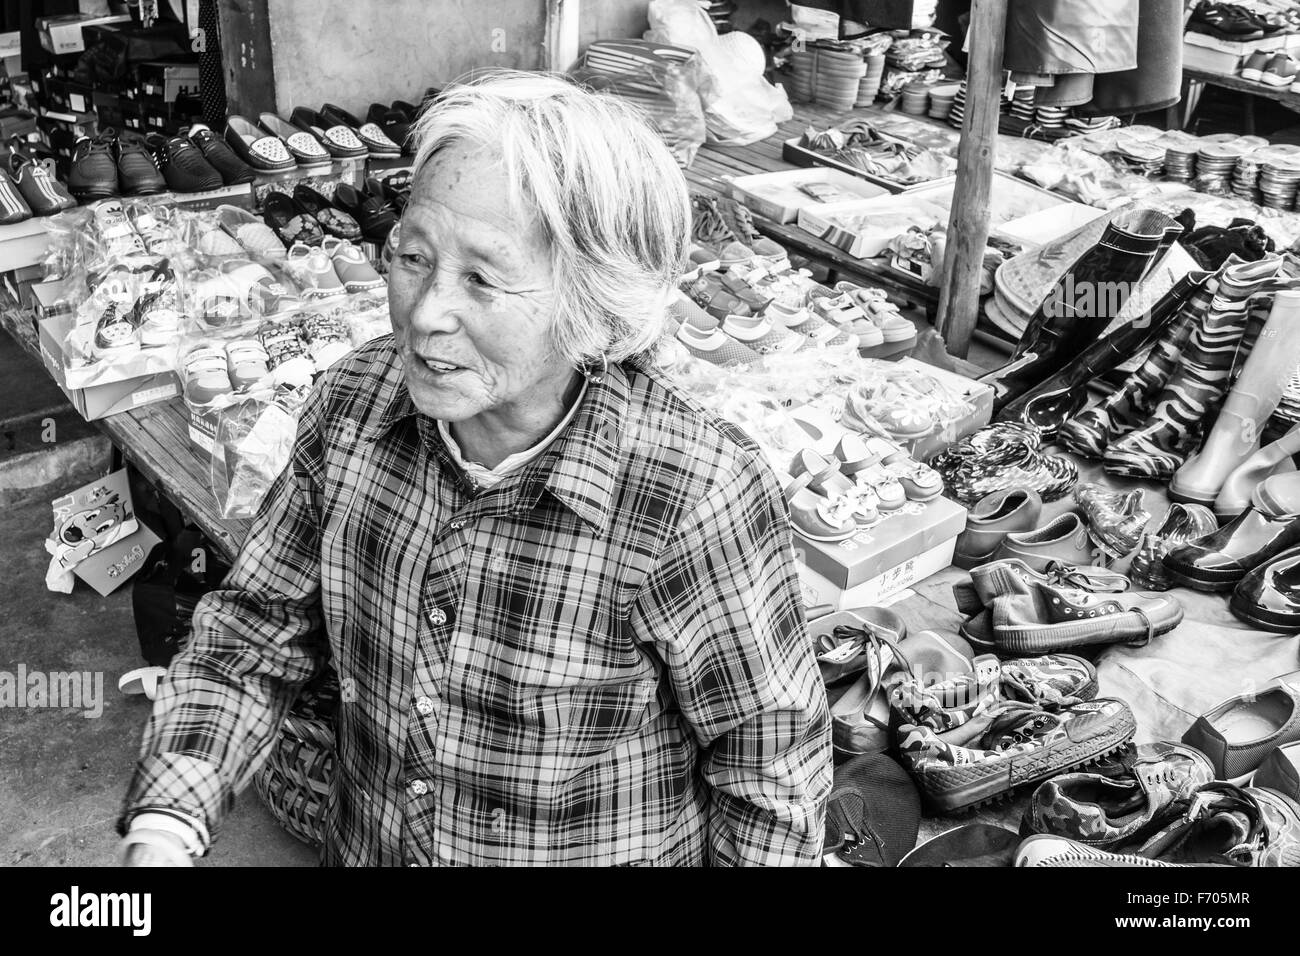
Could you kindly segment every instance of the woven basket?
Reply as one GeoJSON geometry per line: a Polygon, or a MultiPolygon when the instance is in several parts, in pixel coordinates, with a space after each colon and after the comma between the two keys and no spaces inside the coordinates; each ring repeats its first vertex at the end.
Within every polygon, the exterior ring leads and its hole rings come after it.
{"type": "Polygon", "coordinates": [[[253,778],[256,792],[283,828],[300,840],[314,847],[321,846],[324,839],[327,803],[335,764],[335,739],[333,719],[338,699],[338,687],[333,672],[329,671],[303,691],[282,726],[269,758],[253,778]]]}

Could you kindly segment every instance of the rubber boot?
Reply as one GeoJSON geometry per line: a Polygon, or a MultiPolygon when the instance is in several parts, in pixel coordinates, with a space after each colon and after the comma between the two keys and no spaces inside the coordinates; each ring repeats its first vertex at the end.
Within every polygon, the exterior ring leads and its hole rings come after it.
{"type": "Polygon", "coordinates": [[[1247,321],[1249,299],[1278,272],[1282,259],[1274,258],[1236,265],[1222,271],[1217,292],[1193,335],[1177,367],[1154,404],[1148,424],[1110,444],[1104,456],[1105,470],[1113,474],[1168,481],[1195,447],[1205,421],[1215,414],[1223,398],[1247,321]]]}
{"type": "Polygon", "coordinates": [[[1062,369],[1003,408],[997,419],[1001,421],[1015,421],[1040,428],[1046,442],[1054,439],[1063,423],[1078,411],[1087,400],[1087,384],[1095,378],[1112,371],[1143,349],[1164,332],[1193,292],[1209,278],[1209,272],[1190,273],[1176,282],[1147,313],[1095,342],[1062,369]]]}
{"type": "Polygon", "coordinates": [[[1067,449],[1088,458],[1101,459],[1109,443],[1132,431],[1144,423],[1154,401],[1177,366],[1182,353],[1210,303],[1218,284],[1205,272],[1205,279],[1194,291],[1175,318],[1156,341],[1147,357],[1122,385],[1099,403],[1082,411],[1064,423],[1058,431],[1058,442],[1067,449]]]}
{"type": "Polygon", "coordinates": [[[995,388],[994,413],[1062,368],[1097,339],[1123,307],[1135,285],[1149,269],[1160,249],[1180,233],[1183,227],[1164,213],[1150,209],[1136,209],[1120,214],[1108,224],[1100,240],[1071,266],[1051,289],[1030,318],[1010,363],[982,377],[980,381],[995,388]]]}
{"type": "Polygon", "coordinates": [[[1287,384],[1295,372],[1300,350],[1300,289],[1284,289],[1277,292],[1268,318],[1226,399],[1201,451],[1191,456],[1173,477],[1169,489],[1170,499],[1212,506],[1230,473],[1260,448],[1259,436],[1278,403],[1287,384]]]}
{"type": "Polygon", "coordinates": [[[1225,481],[1215,500],[1214,511],[1219,518],[1223,519],[1237,516],[1249,507],[1252,495],[1257,485],[1272,475],[1296,471],[1293,456],[1300,452],[1300,425],[1297,425],[1276,441],[1258,450],[1234,470],[1225,481]]]}

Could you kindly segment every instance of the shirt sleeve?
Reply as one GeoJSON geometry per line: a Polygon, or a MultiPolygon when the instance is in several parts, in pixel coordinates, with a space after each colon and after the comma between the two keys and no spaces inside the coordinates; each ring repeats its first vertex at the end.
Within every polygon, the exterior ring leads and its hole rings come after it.
{"type": "Polygon", "coordinates": [[[320,434],[320,392],[315,393],[305,406],[291,461],[269,489],[223,588],[204,595],[195,608],[191,639],[169,666],[144,735],[140,756],[117,827],[124,834],[134,816],[145,811],[162,812],[193,823],[206,844],[267,753],[299,689],[322,669],[328,655],[320,602],[319,505],[316,480],[323,462],[320,434]]]}
{"type": "Polygon", "coordinates": [[[818,865],[821,854],[826,800],[831,786],[832,754],[826,697],[802,613],[788,520],[775,477],[754,456],[717,484],[680,524],[640,592],[631,622],[637,636],[657,648],[681,711],[703,752],[700,773],[710,793],[710,858],[713,865],[818,865]]]}

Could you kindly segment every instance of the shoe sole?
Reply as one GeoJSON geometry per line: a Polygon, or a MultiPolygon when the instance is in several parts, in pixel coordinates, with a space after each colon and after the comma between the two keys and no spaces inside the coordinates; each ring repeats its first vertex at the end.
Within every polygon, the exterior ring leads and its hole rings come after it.
{"type": "Polygon", "coordinates": [[[1165,575],[1177,585],[1199,591],[1214,593],[1232,591],[1245,576],[1247,572],[1218,575],[1212,575],[1208,572],[1195,574],[1188,573],[1165,560],[1164,565],[1165,575]]]}
{"type": "Polygon", "coordinates": [[[1229,603],[1229,607],[1234,616],[1258,629],[1279,633],[1300,633],[1300,618],[1293,616],[1284,617],[1261,609],[1255,605],[1247,605],[1234,594],[1229,603]]]}
{"type": "Polygon", "coordinates": [[[345,284],[345,291],[350,294],[362,292],[380,288],[386,285],[386,281],[381,278],[380,279],[357,283],[349,283],[345,284]]]}
{"type": "Polygon", "coordinates": [[[1249,71],[1243,70],[1240,75],[1244,79],[1256,82],[1262,82],[1262,71],[1254,70],[1249,71]]]}
{"type": "Polygon", "coordinates": [[[95,201],[113,198],[118,198],[120,195],[115,188],[109,191],[90,189],[74,189],[69,186],[69,190],[72,194],[79,202],[90,201],[95,201]]]}
{"type": "MultiPolygon", "coordinates": [[[[1087,633],[1095,622],[1070,621],[1054,624],[1036,624],[1021,626],[998,625],[994,627],[993,640],[1000,654],[1011,656],[1035,656],[1054,653],[1072,653],[1074,648],[1118,645],[1145,644],[1148,636],[1136,630],[1129,636],[1108,635],[1103,641],[1091,640],[1087,633]]],[[[1160,621],[1153,621],[1149,615],[1138,615],[1138,619],[1145,622],[1145,627],[1153,638],[1171,632],[1182,622],[1184,615],[1180,606],[1170,600],[1168,616],[1160,621]]],[[[1121,613],[1134,614],[1138,612],[1128,611],[1121,613]]]]}
{"type": "Polygon", "coordinates": [[[1018,767],[1014,760],[1006,767],[981,774],[985,778],[967,782],[963,781],[978,771],[978,765],[953,768],[917,777],[927,809],[934,813],[945,814],[973,811],[980,807],[1009,798],[1019,789],[1086,766],[1127,747],[1136,732],[1136,723],[1131,714],[1106,732],[1086,741],[1078,742],[1037,756],[1029,755],[1023,758],[1018,767]],[[954,786],[936,794],[931,789],[950,779],[954,786]]]}

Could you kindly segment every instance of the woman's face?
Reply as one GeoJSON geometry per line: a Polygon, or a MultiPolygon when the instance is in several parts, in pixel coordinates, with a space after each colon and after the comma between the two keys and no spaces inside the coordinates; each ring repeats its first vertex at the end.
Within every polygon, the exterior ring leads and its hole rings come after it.
{"type": "Polygon", "coordinates": [[[559,401],[575,370],[555,353],[550,332],[555,297],[547,242],[536,224],[518,217],[509,205],[505,179],[492,153],[457,143],[438,152],[418,174],[402,220],[399,245],[389,274],[389,302],[396,343],[413,403],[424,414],[449,422],[463,422],[482,416],[481,425],[495,420],[507,427],[536,407],[559,401]]]}

